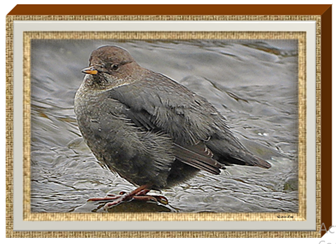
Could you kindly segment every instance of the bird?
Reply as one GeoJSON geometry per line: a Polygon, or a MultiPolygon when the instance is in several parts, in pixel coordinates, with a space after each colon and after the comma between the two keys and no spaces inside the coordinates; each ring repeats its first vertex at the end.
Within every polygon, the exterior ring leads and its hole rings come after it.
{"type": "Polygon", "coordinates": [[[201,170],[212,174],[217,175],[228,166],[235,165],[256,166],[267,169],[271,167],[270,163],[253,154],[240,142],[227,125],[226,120],[210,102],[167,76],[147,69],[139,65],[126,49],[117,46],[105,45],[93,50],[89,59],[89,66],[83,69],[84,76],[83,81],[76,93],[74,101],[74,108],[79,129],[86,143],[99,162],[134,185],[136,189],[128,193],[122,192],[116,195],[111,195],[101,198],[90,198],[91,201],[107,200],[105,208],[111,208],[123,202],[134,200],[154,201],[167,204],[168,200],[163,196],[155,196],[147,194],[150,190],[162,190],[182,183],[192,178],[201,170]]]}

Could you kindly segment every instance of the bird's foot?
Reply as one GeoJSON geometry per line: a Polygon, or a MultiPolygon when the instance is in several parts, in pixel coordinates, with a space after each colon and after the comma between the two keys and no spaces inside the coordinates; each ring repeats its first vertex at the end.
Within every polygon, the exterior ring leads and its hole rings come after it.
{"type": "Polygon", "coordinates": [[[151,190],[147,188],[149,187],[145,185],[146,186],[141,186],[138,188],[129,193],[127,193],[123,191],[118,194],[120,195],[109,194],[105,197],[101,198],[91,198],[87,201],[102,201],[107,202],[104,207],[104,209],[108,209],[121,203],[135,200],[140,201],[152,201],[163,204],[168,204],[168,202],[167,198],[163,196],[153,195],[147,195],[147,193],[151,190]]]}

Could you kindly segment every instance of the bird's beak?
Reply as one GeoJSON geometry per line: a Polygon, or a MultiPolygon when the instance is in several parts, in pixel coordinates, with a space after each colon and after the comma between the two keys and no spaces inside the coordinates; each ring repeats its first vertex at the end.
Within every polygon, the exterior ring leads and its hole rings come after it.
{"type": "Polygon", "coordinates": [[[92,66],[85,68],[82,70],[82,73],[94,75],[98,73],[98,71],[92,66]]]}

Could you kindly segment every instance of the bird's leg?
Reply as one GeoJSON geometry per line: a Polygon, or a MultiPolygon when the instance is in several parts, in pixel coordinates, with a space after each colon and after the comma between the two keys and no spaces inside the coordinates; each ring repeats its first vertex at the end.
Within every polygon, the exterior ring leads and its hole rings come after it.
{"type": "Polygon", "coordinates": [[[147,189],[144,189],[142,190],[136,194],[133,198],[135,200],[148,201],[152,201],[159,202],[163,204],[168,204],[168,199],[163,196],[153,195],[147,195],[147,193],[151,190],[147,189]]]}
{"type": "Polygon", "coordinates": [[[105,197],[99,198],[91,198],[87,201],[105,201],[107,202],[104,207],[106,209],[110,208],[124,202],[135,200],[142,201],[151,201],[158,202],[164,204],[168,204],[168,200],[165,197],[161,196],[151,195],[147,195],[147,194],[150,190],[151,186],[149,185],[143,185],[129,193],[123,192],[125,191],[120,192],[119,195],[109,194],[105,197]]]}
{"type": "Polygon", "coordinates": [[[150,190],[150,186],[148,185],[143,185],[134,190],[129,193],[124,192],[120,192],[120,193],[117,199],[113,199],[113,201],[105,204],[104,208],[107,209],[117,205],[123,202],[134,200],[141,200],[148,201],[148,200],[144,198],[140,198],[143,196],[148,196],[146,195],[150,190]]]}
{"type": "Polygon", "coordinates": [[[150,186],[145,185],[141,186],[129,193],[125,192],[126,191],[122,191],[118,194],[120,195],[109,194],[108,193],[106,197],[91,198],[86,201],[107,201],[116,200],[122,197],[124,200],[124,201],[128,200],[131,196],[134,196],[143,191],[146,190],[146,193],[150,191],[150,190],[146,188],[150,188],[148,187],[150,186]]]}
{"type": "Polygon", "coordinates": [[[165,197],[163,196],[146,195],[142,196],[134,196],[133,198],[134,200],[145,201],[151,201],[158,202],[162,204],[168,204],[168,199],[165,197]]]}

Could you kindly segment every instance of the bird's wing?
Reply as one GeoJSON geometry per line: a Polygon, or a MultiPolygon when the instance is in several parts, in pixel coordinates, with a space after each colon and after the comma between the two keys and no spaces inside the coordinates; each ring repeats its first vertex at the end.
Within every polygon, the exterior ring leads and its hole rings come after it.
{"type": "Polygon", "coordinates": [[[256,158],[239,142],[226,125],[225,120],[213,106],[205,99],[195,94],[186,88],[167,77],[161,74],[153,73],[155,75],[144,78],[139,81],[126,85],[114,88],[108,91],[108,97],[115,99],[126,105],[127,109],[126,114],[137,125],[149,131],[162,132],[169,135],[175,144],[175,149],[176,157],[183,162],[212,173],[219,172],[220,164],[212,157],[203,155],[206,148],[212,150],[215,155],[217,160],[237,164],[255,165],[265,167],[269,163],[260,164],[256,158]],[[196,155],[201,155],[197,162],[192,162],[196,155]],[[209,159],[209,162],[204,162],[205,157],[209,159]],[[204,145],[205,149],[203,148],[197,145],[204,145]],[[201,161],[201,165],[196,165],[201,161]],[[215,140],[218,144],[214,145],[215,140]],[[212,169],[208,168],[209,164],[212,169]]]}
{"type": "MultiPolygon", "coordinates": [[[[196,144],[182,145],[172,138],[174,142],[173,143],[173,152],[175,157],[179,160],[184,163],[192,166],[201,170],[205,170],[206,171],[213,174],[219,174],[221,168],[226,168],[213,158],[213,154],[206,146],[206,145],[200,142],[196,144]]],[[[129,107],[127,107],[124,112],[129,119],[138,127],[144,130],[159,134],[162,133],[167,134],[164,130],[152,122],[154,117],[144,110],[137,111],[129,107]]]]}
{"type": "Polygon", "coordinates": [[[139,81],[126,85],[114,88],[108,91],[110,97],[119,101],[127,106],[136,118],[133,118],[148,129],[158,129],[169,135],[174,141],[184,145],[190,145],[197,144],[201,141],[206,141],[213,135],[215,130],[226,130],[229,137],[231,134],[223,119],[212,105],[203,98],[193,93],[185,87],[162,75],[154,73],[156,78],[144,78],[139,81]]]}

